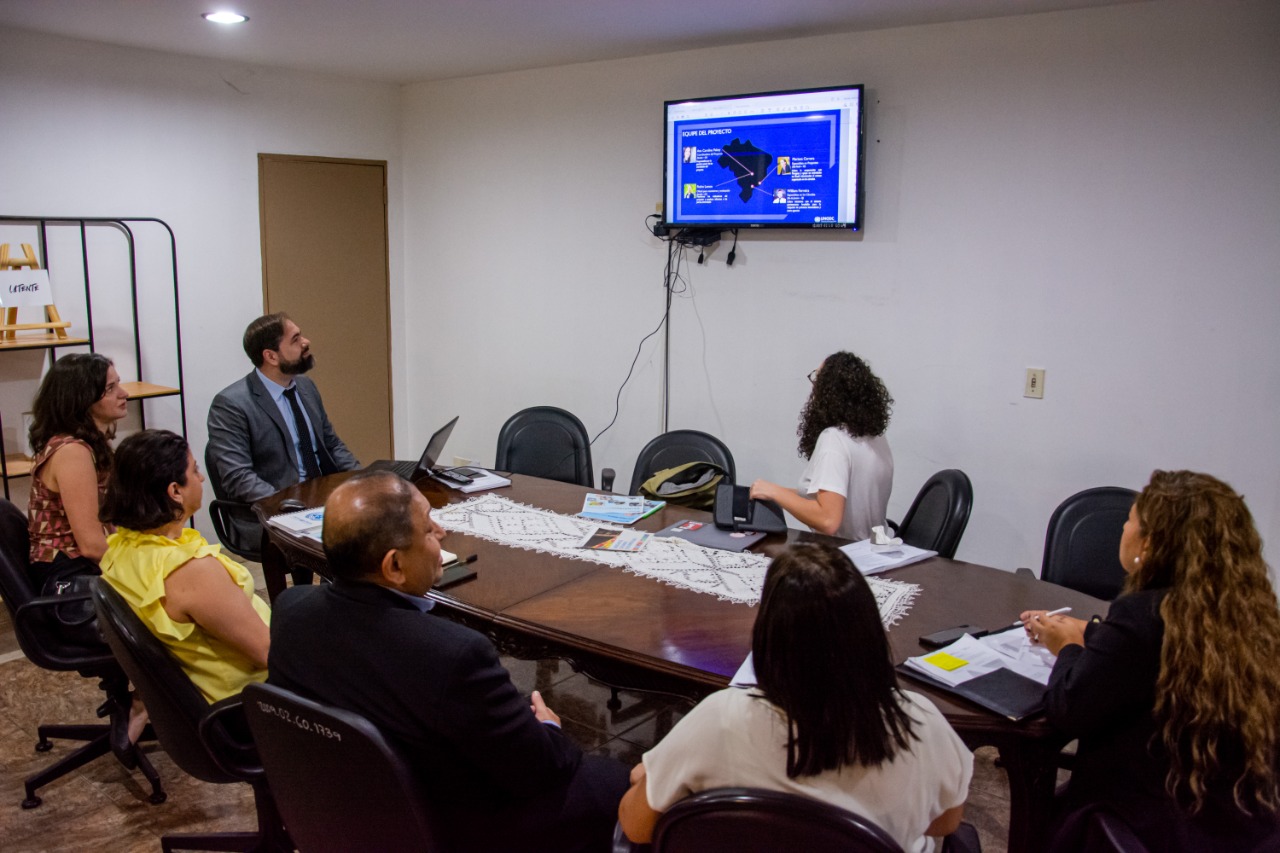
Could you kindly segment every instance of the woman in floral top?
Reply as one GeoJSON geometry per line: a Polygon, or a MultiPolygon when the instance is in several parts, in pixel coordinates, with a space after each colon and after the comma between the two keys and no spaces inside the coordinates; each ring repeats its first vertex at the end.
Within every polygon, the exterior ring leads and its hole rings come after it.
{"type": "Polygon", "coordinates": [[[126,414],[128,396],[111,361],[98,353],[68,355],[56,360],[44,378],[34,400],[30,440],[33,453],[31,493],[29,504],[30,568],[32,584],[47,594],[58,593],[58,585],[69,585],[74,575],[98,573],[98,562],[106,551],[107,530],[97,517],[113,455],[108,441],[114,437],[116,425],[126,414]]]}

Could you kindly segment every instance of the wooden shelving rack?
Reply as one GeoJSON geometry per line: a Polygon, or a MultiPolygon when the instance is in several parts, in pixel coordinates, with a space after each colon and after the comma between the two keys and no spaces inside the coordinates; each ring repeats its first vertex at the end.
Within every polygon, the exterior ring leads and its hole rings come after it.
{"type": "MultiPolygon", "coordinates": [[[[136,381],[122,383],[131,400],[138,400],[141,426],[146,429],[146,400],[177,396],[179,403],[180,431],[186,436],[186,414],[183,393],[183,372],[176,241],[172,228],[162,220],[149,217],[48,217],[0,215],[0,223],[35,226],[38,231],[40,247],[38,255],[50,269],[48,233],[50,228],[77,228],[79,232],[80,256],[83,272],[88,337],[60,336],[58,332],[17,332],[0,340],[0,352],[23,350],[47,350],[51,361],[57,358],[57,350],[66,347],[85,347],[94,352],[93,299],[90,273],[88,229],[96,227],[117,228],[124,234],[128,247],[129,295],[131,300],[134,353],[138,376],[136,381]],[[174,388],[145,381],[139,313],[139,289],[136,239],[132,224],[151,223],[161,226],[167,234],[170,259],[173,315],[171,332],[174,342],[173,354],[178,383],[174,388]]],[[[0,479],[6,500],[10,497],[9,480],[30,475],[31,460],[24,455],[6,452],[3,431],[3,416],[0,412],[0,479]]],[[[164,296],[148,287],[147,298],[153,300],[164,296]]]]}

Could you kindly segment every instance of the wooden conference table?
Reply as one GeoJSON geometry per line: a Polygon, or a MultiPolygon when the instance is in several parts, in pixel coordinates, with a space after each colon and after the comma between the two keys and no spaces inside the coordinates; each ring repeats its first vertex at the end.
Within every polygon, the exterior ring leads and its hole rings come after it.
{"type": "MultiPolygon", "coordinates": [[[[605,684],[671,693],[696,700],[725,686],[748,653],[756,608],[676,587],[598,563],[515,549],[461,533],[450,533],[445,546],[462,557],[475,554],[478,578],[431,594],[446,615],[489,635],[502,652],[526,659],[558,657],[605,684]]],[[[888,631],[895,663],[922,652],[919,636],[961,624],[995,627],[1011,623],[1023,609],[1070,607],[1081,617],[1106,613],[1107,603],[1072,590],[988,567],[938,557],[881,575],[921,586],[908,614],[888,631]]],[[[1009,850],[1013,853],[1043,849],[1056,775],[1056,757],[1065,739],[1053,733],[1043,718],[1016,723],[963,700],[908,680],[903,686],[929,696],[969,746],[996,746],[1009,777],[1011,792],[1009,850]]],[[[328,572],[320,544],[270,527],[262,564],[271,599],[284,589],[288,570],[304,566],[325,577],[328,572]]],[[[516,501],[570,515],[580,511],[586,488],[515,474],[512,486],[498,492],[516,501]]],[[[309,507],[322,505],[330,492],[351,474],[344,472],[290,487],[254,504],[264,525],[286,499],[298,499],[309,507]]],[[[653,532],[687,518],[710,521],[708,514],[670,505],[635,526],[653,532]]],[[[821,541],[843,545],[843,540],[795,530],[765,538],[754,550],[771,555],[790,542],[821,541]]],[[[418,484],[434,507],[459,502],[468,497],[433,481],[418,484]]]]}

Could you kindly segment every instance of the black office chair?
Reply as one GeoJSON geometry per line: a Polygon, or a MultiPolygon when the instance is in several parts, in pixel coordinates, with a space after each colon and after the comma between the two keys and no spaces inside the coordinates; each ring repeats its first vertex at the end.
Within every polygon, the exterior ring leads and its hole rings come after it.
{"type": "Polygon", "coordinates": [[[971,513],[973,499],[972,484],[965,473],[957,469],[945,469],[932,475],[921,488],[901,524],[897,526],[897,535],[907,544],[923,549],[936,551],[941,557],[954,558],[971,513]]]}
{"type": "Polygon", "coordinates": [[[570,412],[551,406],[537,406],[522,410],[507,420],[499,432],[494,466],[499,470],[540,477],[595,488],[588,432],[580,420],[570,412]]]}
{"type": "Polygon", "coordinates": [[[307,853],[343,852],[353,850],[407,851],[441,849],[433,837],[426,802],[403,759],[392,750],[380,732],[362,716],[306,699],[274,685],[252,684],[243,691],[245,712],[291,838],[307,853]]]}
{"type": "Polygon", "coordinates": [[[127,727],[131,701],[127,677],[104,641],[88,643],[69,637],[57,613],[70,603],[86,600],[87,595],[38,596],[29,579],[29,545],[27,519],[10,501],[0,499],[0,593],[9,612],[20,649],[33,664],[52,671],[75,671],[87,678],[97,678],[106,699],[95,713],[110,720],[107,724],[83,725],[39,725],[36,751],[45,752],[52,748],[49,737],[86,742],[83,746],[25,780],[24,809],[37,808],[42,802],[37,789],[110,752],[128,769],[137,766],[152,785],[151,803],[163,803],[166,797],[158,775],[148,758],[127,742],[127,727]]]}
{"type": "Polygon", "coordinates": [[[1088,805],[1070,814],[1063,821],[1048,848],[1048,853],[1149,853],[1149,849],[1126,822],[1105,808],[1097,805],[1088,805]]]}
{"type": "Polygon", "coordinates": [[[215,532],[224,549],[243,559],[258,563],[262,563],[261,537],[256,543],[252,541],[252,535],[245,535],[242,527],[237,529],[235,519],[241,519],[243,523],[258,524],[250,504],[234,501],[215,499],[208,504],[207,508],[211,518],[215,532]]]}
{"type": "Polygon", "coordinates": [[[1117,556],[1123,527],[1136,496],[1136,491],[1120,487],[1098,487],[1079,492],[1066,499],[1055,510],[1048,523],[1040,579],[1077,590],[1102,599],[1114,600],[1120,592],[1126,576],[1117,556]]]}
{"type": "Polygon", "coordinates": [[[263,530],[250,504],[225,498],[217,468],[213,463],[207,447],[205,457],[205,470],[216,499],[209,503],[208,510],[218,539],[224,549],[243,559],[258,563],[262,563],[262,546],[263,530]]]}
{"type": "Polygon", "coordinates": [[[726,482],[736,483],[736,468],[732,454],[726,445],[715,436],[696,430],[673,430],[655,437],[641,450],[634,467],[629,495],[639,494],[640,486],[657,472],[691,462],[699,461],[712,462],[726,470],[726,482]]]}
{"type": "Polygon", "coordinates": [[[240,697],[232,697],[210,705],[162,643],[104,580],[94,583],[93,599],[101,629],[121,665],[141,695],[161,745],[178,767],[198,779],[212,783],[246,782],[253,787],[258,825],[256,832],[233,832],[168,835],[161,838],[162,850],[277,851],[294,850],[279,816],[256,751],[246,729],[240,697]]]}
{"type": "Polygon", "coordinates": [[[721,788],[703,792],[679,801],[660,817],[655,828],[652,845],[652,853],[716,853],[720,851],[758,850],[803,850],[808,853],[902,853],[902,848],[878,826],[859,815],[807,797],[782,792],[745,788],[721,788]]]}

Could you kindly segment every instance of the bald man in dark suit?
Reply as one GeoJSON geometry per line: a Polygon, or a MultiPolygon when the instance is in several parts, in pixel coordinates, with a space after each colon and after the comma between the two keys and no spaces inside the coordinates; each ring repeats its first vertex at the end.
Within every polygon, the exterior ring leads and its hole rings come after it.
{"type": "Polygon", "coordinates": [[[441,575],[440,539],[445,535],[430,517],[430,505],[415,487],[388,471],[357,474],[334,491],[326,504],[324,545],[333,584],[288,589],[274,602],[268,681],[312,699],[360,714],[377,726],[406,760],[417,777],[446,849],[484,851],[609,851],[619,801],[628,786],[628,768],[613,759],[587,755],[560,729],[558,716],[546,706],[537,690],[527,699],[517,692],[490,641],[478,632],[435,615],[425,594],[441,575]]]}

